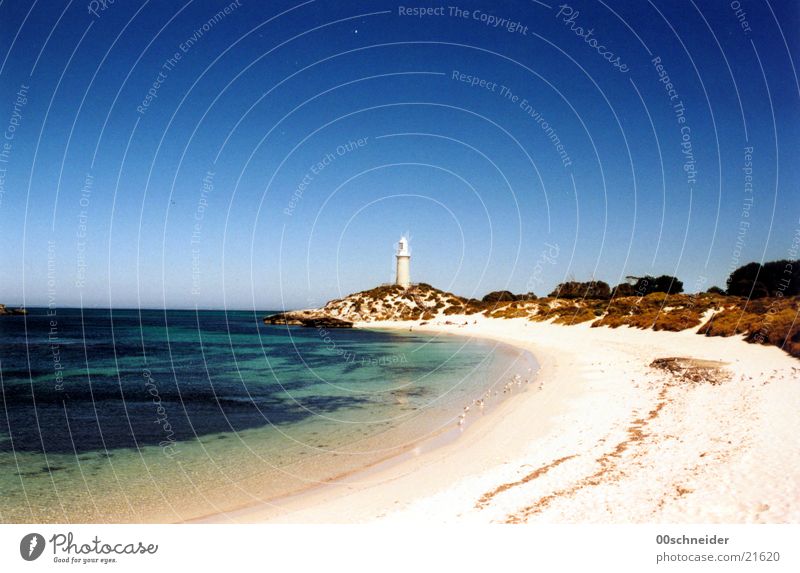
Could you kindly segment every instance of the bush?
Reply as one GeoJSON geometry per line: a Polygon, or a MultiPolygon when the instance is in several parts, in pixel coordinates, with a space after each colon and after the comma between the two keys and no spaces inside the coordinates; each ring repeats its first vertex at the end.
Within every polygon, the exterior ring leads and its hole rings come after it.
{"type": "Polygon", "coordinates": [[[707,289],[706,293],[710,294],[723,295],[723,297],[726,293],[726,291],[725,291],[719,287],[715,286],[713,286],[708,289],[707,289]]]}
{"type": "Polygon", "coordinates": [[[613,328],[624,325],[637,328],[661,330],[678,331],[698,326],[701,322],[701,316],[706,310],[719,308],[718,300],[712,297],[707,297],[702,299],[686,295],[669,295],[663,292],[658,292],[642,297],[625,297],[615,298],[609,303],[606,314],[592,326],[608,326],[613,328]]]}
{"type": "Polygon", "coordinates": [[[493,309],[485,311],[486,316],[494,318],[521,318],[529,316],[529,312],[526,308],[518,306],[515,304],[506,304],[501,306],[499,305],[493,309]]]}
{"type": "Polygon", "coordinates": [[[743,266],[732,272],[727,281],[727,295],[753,298],[760,298],[770,296],[797,296],[800,292],[800,260],[780,260],[761,264],[753,262],[743,266]]]}
{"type": "Polygon", "coordinates": [[[554,319],[552,323],[559,324],[565,324],[570,325],[577,324],[591,320],[595,320],[597,317],[596,311],[579,303],[576,307],[562,310],[554,319]]]}
{"type": "Polygon", "coordinates": [[[558,285],[554,291],[549,295],[550,297],[570,299],[584,298],[593,299],[608,299],[611,295],[611,291],[609,285],[602,281],[591,281],[585,282],[569,281],[558,285]]]}
{"type": "Polygon", "coordinates": [[[635,296],[636,294],[635,290],[632,284],[628,283],[621,283],[613,289],[612,297],[624,297],[635,296]]]}
{"type": "Polygon", "coordinates": [[[747,342],[779,346],[792,355],[800,358],[800,320],[798,320],[798,308],[800,304],[800,296],[791,298],[777,297],[746,302],[719,312],[700,328],[699,333],[709,336],[731,336],[745,334],[747,342]]]}
{"type": "Polygon", "coordinates": [[[501,291],[494,291],[489,293],[482,298],[482,302],[487,303],[501,302],[516,301],[517,299],[516,295],[506,290],[501,291]]]}
{"type": "Polygon", "coordinates": [[[639,277],[633,276],[627,277],[631,280],[636,281],[631,285],[633,293],[629,296],[646,296],[651,293],[660,292],[671,294],[678,294],[683,292],[683,283],[675,277],[667,275],[663,275],[656,277],[649,275],[639,277]]]}
{"type": "Polygon", "coordinates": [[[482,302],[487,303],[523,301],[529,301],[536,300],[537,297],[532,291],[524,294],[515,294],[506,290],[502,291],[494,291],[489,293],[482,298],[482,302]]]}

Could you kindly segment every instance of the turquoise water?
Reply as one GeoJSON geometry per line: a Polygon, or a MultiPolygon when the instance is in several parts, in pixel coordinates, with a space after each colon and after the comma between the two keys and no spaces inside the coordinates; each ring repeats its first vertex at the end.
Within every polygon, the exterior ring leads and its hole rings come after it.
{"type": "MultiPolygon", "coordinates": [[[[0,379],[3,401],[0,419],[0,519],[4,522],[105,522],[180,521],[273,499],[355,471],[408,450],[420,441],[456,427],[459,413],[495,385],[501,389],[515,373],[527,377],[534,366],[530,356],[508,347],[459,337],[391,331],[310,329],[262,325],[263,312],[119,310],[31,309],[29,316],[0,319],[0,379]]],[[[472,408],[472,418],[490,410],[503,397],[502,390],[482,409],[472,408]]]]}

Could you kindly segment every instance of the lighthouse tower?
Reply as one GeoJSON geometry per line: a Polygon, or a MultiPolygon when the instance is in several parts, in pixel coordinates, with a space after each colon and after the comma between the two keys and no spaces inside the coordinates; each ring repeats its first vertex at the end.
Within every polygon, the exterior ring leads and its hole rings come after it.
{"type": "Polygon", "coordinates": [[[408,241],[406,237],[402,236],[398,244],[398,249],[396,255],[396,284],[404,288],[408,288],[411,284],[410,279],[410,259],[411,255],[408,245],[408,241]]]}

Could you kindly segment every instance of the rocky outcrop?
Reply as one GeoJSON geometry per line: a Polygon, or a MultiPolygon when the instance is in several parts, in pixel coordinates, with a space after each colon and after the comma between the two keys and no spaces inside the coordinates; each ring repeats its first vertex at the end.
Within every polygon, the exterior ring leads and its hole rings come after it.
{"type": "Polygon", "coordinates": [[[428,320],[442,313],[446,314],[463,311],[466,300],[450,293],[436,289],[425,283],[406,288],[396,285],[385,285],[350,295],[344,298],[330,301],[323,308],[287,312],[265,317],[263,322],[270,324],[342,328],[350,327],[356,322],[370,322],[388,320],[428,320]]]}
{"type": "Polygon", "coordinates": [[[9,308],[2,304],[0,304],[0,315],[22,315],[27,314],[27,310],[23,308],[9,308]]]}
{"type": "Polygon", "coordinates": [[[329,316],[317,310],[307,310],[303,311],[292,311],[264,317],[264,323],[272,325],[292,325],[308,327],[327,328],[352,328],[353,322],[329,316]]]}

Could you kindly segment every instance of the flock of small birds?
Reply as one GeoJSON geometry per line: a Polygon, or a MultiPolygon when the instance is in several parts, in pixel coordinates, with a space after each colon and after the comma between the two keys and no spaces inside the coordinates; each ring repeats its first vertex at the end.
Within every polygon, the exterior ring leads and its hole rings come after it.
{"type": "MultiPolygon", "coordinates": [[[[496,385],[489,389],[479,398],[473,399],[470,405],[464,406],[463,411],[458,417],[458,426],[463,426],[467,415],[470,411],[471,407],[475,407],[482,412],[488,400],[493,396],[498,396],[501,391],[504,394],[510,393],[516,388],[520,388],[531,383],[530,378],[524,378],[519,374],[515,374],[503,385],[502,389],[495,389],[496,385]]],[[[544,386],[543,382],[539,381],[537,389],[542,390],[544,386]]],[[[532,369],[528,367],[528,376],[532,375],[532,369]]]]}

